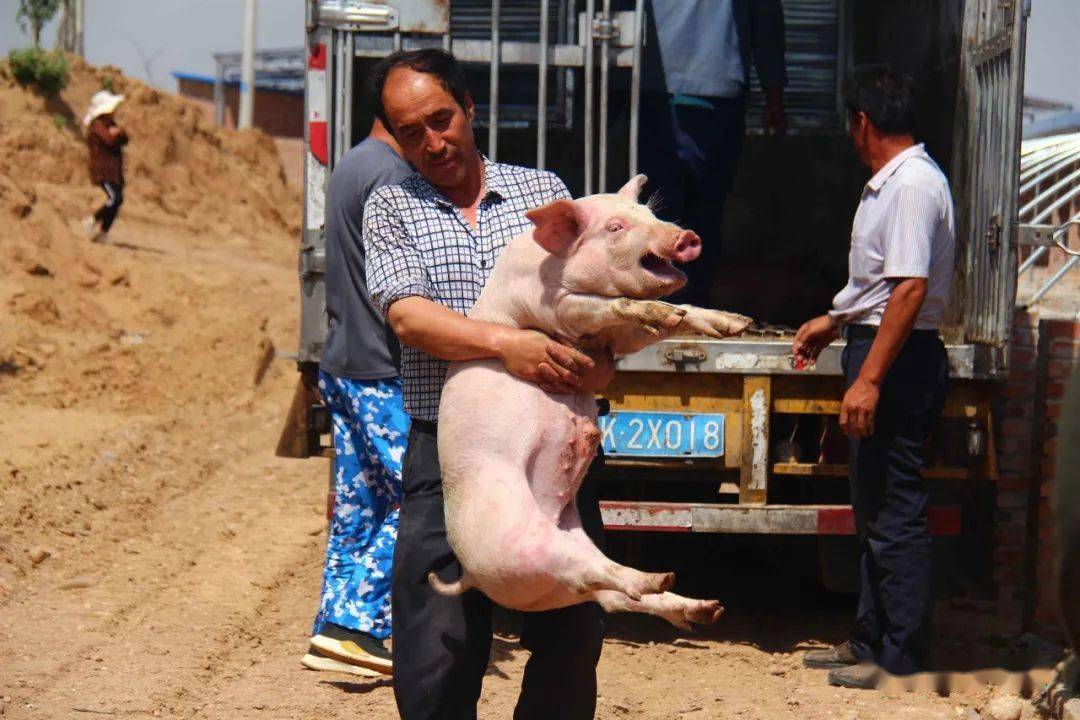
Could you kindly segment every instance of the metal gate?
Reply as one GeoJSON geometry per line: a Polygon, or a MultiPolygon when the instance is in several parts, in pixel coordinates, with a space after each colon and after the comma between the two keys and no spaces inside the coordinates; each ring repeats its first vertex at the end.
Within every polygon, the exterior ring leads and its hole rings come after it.
{"type": "Polygon", "coordinates": [[[381,58],[397,50],[441,47],[451,50],[465,66],[486,66],[490,71],[485,103],[478,104],[478,127],[486,127],[488,157],[498,160],[500,129],[520,127],[520,118],[505,101],[508,94],[520,101],[523,88],[503,85],[504,77],[515,68],[534,68],[538,81],[531,95],[531,117],[536,131],[536,168],[544,169],[548,159],[549,118],[556,123],[567,122],[567,84],[574,79],[565,71],[578,73],[582,84],[583,128],[582,168],[584,193],[605,192],[610,143],[609,104],[612,76],[619,67],[629,77],[630,113],[627,144],[630,175],[637,171],[638,105],[640,101],[643,0],[633,0],[634,11],[615,11],[610,0],[494,0],[490,2],[435,0],[396,0],[392,4],[351,0],[307,0],[306,11],[308,68],[306,87],[304,231],[300,257],[302,295],[301,338],[298,359],[302,362],[318,362],[326,334],[323,276],[325,261],[323,226],[325,184],[337,160],[353,143],[352,103],[354,59],[381,58]],[[549,87],[549,69],[556,69],[554,87],[549,87]]]}
{"type": "MultiPolygon", "coordinates": [[[[1009,340],[1016,289],[1017,248],[1013,236],[1017,222],[1017,197],[1026,24],[1031,0],[968,0],[965,7],[960,97],[963,112],[959,113],[958,131],[963,137],[956,144],[956,180],[962,184],[955,194],[960,199],[958,272],[966,340],[1002,348],[1009,340]]],[[[1005,368],[999,359],[989,370],[991,374],[1001,374],[1005,368]]]]}

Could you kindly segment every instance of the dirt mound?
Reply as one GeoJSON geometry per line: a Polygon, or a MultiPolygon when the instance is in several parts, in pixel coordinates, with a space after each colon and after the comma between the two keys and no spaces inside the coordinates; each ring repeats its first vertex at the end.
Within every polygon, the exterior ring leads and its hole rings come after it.
{"type": "Polygon", "coordinates": [[[132,140],[125,153],[129,205],[124,211],[151,216],[157,221],[199,232],[226,230],[247,235],[288,230],[294,221],[295,193],[289,191],[273,141],[259,131],[240,132],[213,127],[197,106],[176,96],[164,93],[122,75],[115,67],[93,67],[76,58],[71,58],[71,83],[58,98],[45,98],[16,84],[5,67],[0,72],[0,199],[4,211],[28,222],[20,225],[32,237],[56,239],[55,220],[67,227],[99,199],[100,191],[89,186],[82,118],[91,96],[105,86],[128,97],[116,114],[132,140]]]}
{"type": "MultiPolygon", "coordinates": [[[[60,360],[68,351],[76,364],[129,336],[146,335],[128,328],[132,317],[148,316],[144,325],[167,329],[181,312],[176,306],[200,302],[190,282],[206,285],[208,278],[184,278],[184,266],[166,256],[206,246],[227,251],[225,262],[241,257],[287,262],[300,227],[299,195],[288,187],[273,140],[260,132],[216,128],[194,104],[126,77],[115,67],[94,67],[72,56],[70,85],[58,97],[46,98],[15,83],[5,62],[0,65],[0,262],[0,314],[8,317],[0,326],[0,387],[6,377],[38,373],[55,353],[60,360]],[[132,140],[125,150],[126,200],[111,239],[128,252],[120,253],[87,243],[80,222],[105,199],[101,190],[90,185],[82,117],[92,94],[106,87],[127,97],[116,116],[132,140]]],[[[64,397],[63,387],[53,387],[52,399],[64,397]]],[[[71,385],[74,379],[65,376],[58,384],[71,385]]]]}

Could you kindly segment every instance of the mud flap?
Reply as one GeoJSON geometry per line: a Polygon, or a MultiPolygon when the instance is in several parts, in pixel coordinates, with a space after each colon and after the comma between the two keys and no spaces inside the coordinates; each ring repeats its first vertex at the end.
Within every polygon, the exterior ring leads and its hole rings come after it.
{"type": "Polygon", "coordinates": [[[322,406],[317,391],[317,368],[312,364],[304,363],[301,367],[300,376],[274,453],[277,457],[302,459],[322,455],[318,437],[324,431],[319,425],[325,425],[325,410],[322,406]]]}

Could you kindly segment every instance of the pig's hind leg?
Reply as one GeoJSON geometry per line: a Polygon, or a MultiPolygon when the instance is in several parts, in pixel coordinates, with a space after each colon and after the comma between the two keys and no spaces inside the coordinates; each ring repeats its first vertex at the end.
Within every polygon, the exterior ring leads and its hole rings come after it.
{"type": "Polygon", "coordinates": [[[643,594],[661,592],[672,586],[675,576],[671,573],[645,573],[616,563],[605,556],[584,532],[576,502],[577,492],[599,445],[600,432],[591,418],[573,415],[569,419],[568,443],[560,454],[556,472],[562,479],[554,485],[564,489],[566,493],[535,497],[542,513],[555,521],[549,552],[558,559],[556,578],[572,592],[583,593],[607,589],[618,590],[636,598],[643,594]]]}
{"type": "Polygon", "coordinates": [[[555,561],[552,574],[555,579],[570,592],[576,595],[585,595],[606,590],[613,590],[634,598],[649,594],[663,592],[674,584],[674,573],[647,573],[616,563],[602,553],[581,529],[576,506],[570,503],[563,514],[558,527],[554,527],[548,554],[555,561]]]}
{"type": "Polygon", "coordinates": [[[638,600],[616,591],[604,590],[595,593],[595,599],[607,613],[626,612],[635,612],[651,614],[662,618],[679,628],[688,631],[692,629],[692,624],[707,625],[714,624],[725,611],[718,601],[688,598],[668,592],[644,595],[638,600]]]}

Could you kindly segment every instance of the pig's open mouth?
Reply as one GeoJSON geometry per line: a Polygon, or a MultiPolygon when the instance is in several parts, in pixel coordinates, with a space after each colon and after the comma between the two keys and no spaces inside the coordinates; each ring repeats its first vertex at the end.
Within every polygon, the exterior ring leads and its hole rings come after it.
{"type": "Polygon", "coordinates": [[[673,264],[670,259],[659,256],[651,252],[646,252],[639,261],[642,268],[651,274],[667,278],[677,278],[683,275],[673,264]]]}

